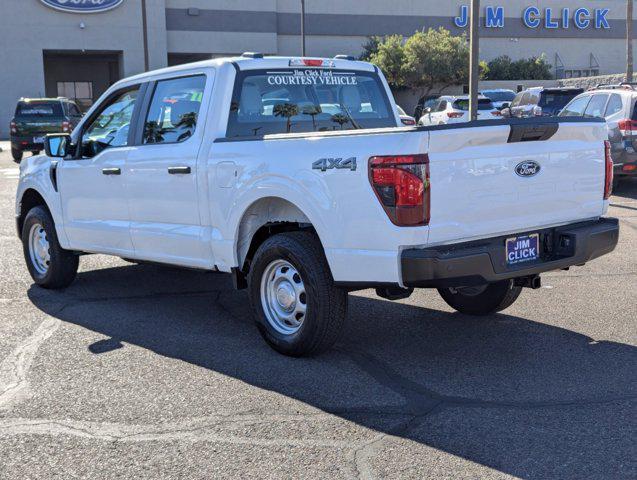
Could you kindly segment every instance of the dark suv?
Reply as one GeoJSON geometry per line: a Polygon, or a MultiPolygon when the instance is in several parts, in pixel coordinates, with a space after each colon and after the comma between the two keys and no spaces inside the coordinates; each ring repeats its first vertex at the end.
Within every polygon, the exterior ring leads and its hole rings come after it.
{"type": "Polygon", "coordinates": [[[33,99],[21,98],[16,106],[15,115],[10,124],[10,134],[12,155],[15,161],[19,162],[22,158],[24,151],[30,151],[34,154],[38,154],[43,149],[44,137],[49,133],[67,133],[72,131],[83,116],[76,103],[66,98],[52,98],[33,99]]]}
{"type": "Polygon", "coordinates": [[[535,87],[524,90],[518,93],[511,103],[509,108],[501,110],[504,117],[516,117],[553,116],[557,115],[562,109],[567,104],[578,95],[585,91],[580,88],[553,88],[535,87]]]}

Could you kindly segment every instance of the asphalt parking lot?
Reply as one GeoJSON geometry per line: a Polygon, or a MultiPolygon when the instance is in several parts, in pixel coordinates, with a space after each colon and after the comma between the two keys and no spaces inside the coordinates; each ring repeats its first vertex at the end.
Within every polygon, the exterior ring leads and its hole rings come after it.
{"type": "Polygon", "coordinates": [[[234,292],[229,276],[146,265],[142,266],[103,256],[83,256],[77,281],[63,292],[45,291],[33,285],[25,267],[14,224],[14,198],[18,172],[4,144],[0,165],[0,479],[31,478],[441,478],[608,479],[637,479],[637,181],[625,182],[613,197],[610,215],[621,218],[620,244],[615,252],[584,267],[545,275],[542,290],[524,292],[518,302],[504,313],[480,320],[453,313],[434,291],[421,291],[395,304],[378,298],[370,290],[351,295],[348,329],[336,349],[315,359],[291,359],[276,354],[264,344],[252,322],[245,292],[234,292]]]}

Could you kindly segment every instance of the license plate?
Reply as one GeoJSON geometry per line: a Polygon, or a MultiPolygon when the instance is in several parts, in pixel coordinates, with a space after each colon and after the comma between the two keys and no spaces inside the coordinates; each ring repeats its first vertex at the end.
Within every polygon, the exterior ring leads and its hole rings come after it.
{"type": "Polygon", "coordinates": [[[508,265],[514,265],[534,261],[539,259],[539,234],[531,234],[523,236],[513,237],[506,240],[506,260],[508,265]]]}
{"type": "Polygon", "coordinates": [[[37,144],[42,143],[44,143],[44,137],[34,137],[33,139],[33,143],[37,144]]]}

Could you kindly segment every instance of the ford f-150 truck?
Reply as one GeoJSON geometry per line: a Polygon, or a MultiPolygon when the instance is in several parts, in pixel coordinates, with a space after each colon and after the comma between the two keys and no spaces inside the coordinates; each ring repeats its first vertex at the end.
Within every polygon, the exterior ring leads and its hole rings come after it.
{"type": "Polygon", "coordinates": [[[63,289],[75,279],[80,255],[98,252],[135,260],[232,273],[236,287],[247,288],[259,330],[267,342],[279,352],[294,356],[317,354],[335,343],[346,317],[348,291],[371,288],[390,301],[408,297],[415,288],[436,288],[452,308],[469,315],[484,315],[503,310],[515,302],[523,287],[539,288],[541,273],[580,265],[614,250],[618,239],[618,220],[605,217],[612,183],[612,162],[603,121],[589,118],[544,118],[499,120],[429,127],[400,127],[400,117],[385,79],[375,66],[347,58],[326,59],[266,57],[246,53],[242,57],[210,60],[143,74],[117,82],[99,99],[71,134],[52,134],[45,139],[46,154],[22,162],[16,204],[17,227],[29,272],[38,286],[63,289]]]}

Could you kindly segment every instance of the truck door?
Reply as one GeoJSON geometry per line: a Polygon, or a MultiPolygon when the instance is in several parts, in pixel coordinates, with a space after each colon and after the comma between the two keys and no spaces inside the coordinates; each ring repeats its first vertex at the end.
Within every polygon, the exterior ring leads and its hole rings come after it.
{"type": "Polygon", "coordinates": [[[123,173],[130,148],[132,137],[129,127],[138,107],[139,85],[114,92],[104,102],[88,120],[80,133],[77,141],[79,150],[75,158],[65,159],[58,164],[58,187],[61,195],[64,227],[72,248],[91,252],[110,253],[117,255],[129,255],[133,250],[129,229],[129,217],[124,185],[123,173]]]}
{"type": "Polygon", "coordinates": [[[202,108],[207,83],[212,84],[211,74],[200,73],[157,81],[150,83],[138,125],[138,139],[128,158],[125,178],[131,225],[131,234],[136,258],[189,266],[207,266],[210,261],[210,255],[203,242],[203,231],[198,200],[198,169],[197,160],[204,133],[206,108],[202,108]]]}

